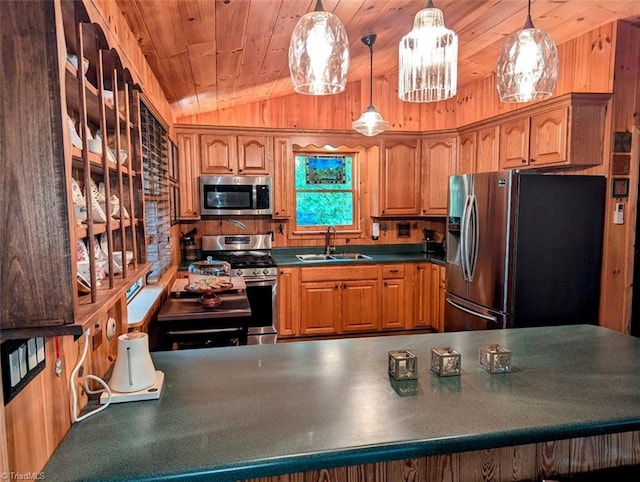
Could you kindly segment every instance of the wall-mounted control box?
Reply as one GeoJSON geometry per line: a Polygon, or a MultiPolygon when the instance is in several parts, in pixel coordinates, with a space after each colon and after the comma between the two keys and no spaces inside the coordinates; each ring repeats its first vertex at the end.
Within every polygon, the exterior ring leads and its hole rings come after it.
{"type": "Polygon", "coordinates": [[[624,224],[624,204],[621,202],[617,202],[619,203],[615,203],[615,207],[614,211],[613,222],[615,224],[624,224]]]}

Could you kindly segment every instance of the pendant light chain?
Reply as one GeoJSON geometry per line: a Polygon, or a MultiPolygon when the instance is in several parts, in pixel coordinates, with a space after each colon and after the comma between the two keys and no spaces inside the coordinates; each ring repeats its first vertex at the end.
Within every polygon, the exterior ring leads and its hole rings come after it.
{"type": "Polygon", "coordinates": [[[382,132],[388,128],[389,124],[376,110],[373,104],[373,45],[377,37],[377,34],[370,34],[361,39],[362,43],[368,46],[370,55],[370,103],[363,114],[358,119],[352,123],[352,128],[363,135],[370,136],[374,136],[382,132]]]}
{"type": "Polygon", "coordinates": [[[365,42],[368,47],[370,52],[370,99],[369,106],[373,106],[373,43],[376,38],[375,34],[372,39],[371,36],[364,38],[369,39],[365,42]]]}

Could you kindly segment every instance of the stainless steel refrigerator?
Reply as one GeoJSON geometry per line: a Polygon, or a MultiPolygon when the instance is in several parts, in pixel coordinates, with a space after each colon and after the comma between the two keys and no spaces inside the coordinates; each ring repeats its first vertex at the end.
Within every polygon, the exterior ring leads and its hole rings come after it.
{"type": "Polygon", "coordinates": [[[540,326],[583,323],[598,324],[598,318],[605,196],[605,177],[599,176],[548,175],[503,171],[450,177],[446,242],[447,248],[445,331],[540,326]]]}

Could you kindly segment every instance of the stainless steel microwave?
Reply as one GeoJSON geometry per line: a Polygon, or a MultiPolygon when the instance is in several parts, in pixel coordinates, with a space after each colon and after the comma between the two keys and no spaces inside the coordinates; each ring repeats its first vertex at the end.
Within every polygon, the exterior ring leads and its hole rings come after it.
{"type": "Polygon", "coordinates": [[[219,216],[230,215],[272,215],[272,178],[267,176],[200,176],[200,207],[201,215],[215,215],[219,216]]]}

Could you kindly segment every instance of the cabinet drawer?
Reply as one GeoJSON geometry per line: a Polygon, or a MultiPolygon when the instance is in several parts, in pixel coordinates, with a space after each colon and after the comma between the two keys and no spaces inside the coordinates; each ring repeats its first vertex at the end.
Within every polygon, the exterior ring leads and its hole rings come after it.
{"type": "Polygon", "coordinates": [[[353,280],[378,279],[378,267],[374,265],[358,266],[350,265],[346,267],[335,267],[331,266],[311,268],[302,268],[300,282],[317,281],[344,281],[353,280]]]}
{"type": "Polygon", "coordinates": [[[382,265],[382,275],[383,279],[404,278],[405,276],[405,265],[382,265]]]}

